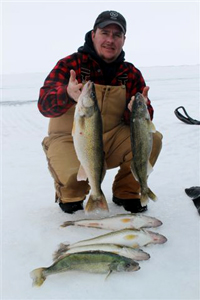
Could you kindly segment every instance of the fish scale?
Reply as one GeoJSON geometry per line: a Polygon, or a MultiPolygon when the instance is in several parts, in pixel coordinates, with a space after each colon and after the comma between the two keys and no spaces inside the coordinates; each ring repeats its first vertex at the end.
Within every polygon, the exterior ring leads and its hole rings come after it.
{"type": "Polygon", "coordinates": [[[135,248],[139,248],[139,247],[148,245],[149,244],[161,244],[166,242],[168,240],[164,236],[154,232],[142,229],[138,230],[134,229],[124,229],[122,230],[116,231],[102,235],[98,236],[95,238],[80,241],[76,243],[70,244],[68,245],[68,249],[79,246],[83,246],[91,244],[111,243],[123,246],[127,246],[135,248]]]}
{"type": "Polygon", "coordinates": [[[105,172],[104,154],[103,147],[102,121],[100,112],[98,106],[95,91],[94,83],[88,81],[84,86],[79,98],[75,109],[74,118],[73,128],[72,133],[74,144],[75,149],[78,159],[80,162],[80,167],[77,176],[77,180],[88,180],[91,188],[91,192],[87,203],[85,208],[86,212],[108,211],[108,206],[104,195],[101,189],[101,185],[105,172]]]}
{"type": "Polygon", "coordinates": [[[141,93],[137,93],[133,102],[131,116],[130,128],[131,130],[131,145],[133,157],[131,163],[131,170],[133,175],[140,185],[141,190],[141,194],[140,201],[142,206],[147,205],[149,198],[155,201],[158,200],[156,196],[150,189],[147,184],[148,176],[152,170],[152,166],[150,164],[149,160],[152,148],[153,138],[153,132],[156,132],[154,125],[151,121],[150,117],[144,97],[141,93]]]}
{"type": "Polygon", "coordinates": [[[89,272],[90,273],[106,273],[110,274],[113,271],[119,272],[128,271],[126,272],[132,271],[136,271],[140,269],[139,264],[133,260],[129,258],[113,253],[101,251],[85,251],[83,252],[70,254],[59,259],[50,266],[50,267],[34,269],[30,274],[30,275],[33,280],[33,286],[41,286],[46,279],[46,277],[50,275],[68,271],[72,270],[89,272]]]}
{"type": "Polygon", "coordinates": [[[86,251],[95,251],[99,250],[109,252],[115,253],[138,261],[142,260],[146,260],[150,258],[149,254],[140,249],[135,249],[131,247],[122,246],[114,244],[93,244],[84,246],[74,247],[70,249],[67,248],[69,247],[65,244],[61,244],[58,249],[54,254],[54,261],[62,257],[71,253],[74,253],[86,251]]]}
{"type": "Polygon", "coordinates": [[[87,219],[72,221],[67,221],[62,224],[61,227],[74,226],[92,227],[110,230],[119,230],[127,228],[133,228],[138,229],[142,228],[157,227],[163,224],[162,223],[161,221],[153,217],[142,215],[144,214],[120,214],[118,215],[112,216],[104,218],[98,219],[87,219]]]}

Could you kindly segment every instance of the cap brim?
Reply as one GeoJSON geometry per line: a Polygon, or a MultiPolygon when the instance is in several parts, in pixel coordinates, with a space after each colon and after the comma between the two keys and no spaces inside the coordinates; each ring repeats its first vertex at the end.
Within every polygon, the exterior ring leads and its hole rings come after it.
{"type": "Polygon", "coordinates": [[[122,30],[123,33],[125,34],[126,33],[124,28],[119,22],[115,21],[106,21],[104,22],[103,22],[97,25],[97,27],[102,29],[103,28],[107,26],[107,25],[114,24],[118,25],[122,30]]]}

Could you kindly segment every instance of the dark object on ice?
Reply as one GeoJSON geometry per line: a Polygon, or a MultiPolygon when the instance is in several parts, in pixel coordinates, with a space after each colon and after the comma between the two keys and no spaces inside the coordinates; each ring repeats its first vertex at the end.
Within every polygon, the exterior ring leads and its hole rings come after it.
{"type": "Polygon", "coordinates": [[[59,204],[60,208],[66,213],[72,214],[79,210],[83,210],[83,201],[79,201],[77,202],[66,203],[62,203],[60,202],[59,204]]]}
{"type": "Polygon", "coordinates": [[[120,199],[114,196],[113,197],[112,201],[119,206],[123,206],[126,211],[130,211],[132,213],[139,213],[143,212],[147,210],[147,205],[145,206],[141,206],[140,199],[120,199]]]}
{"type": "Polygon", "coordinates": [[[192,200],[195,206],[196,207],[199,214],[200,216],[200,187],[196,186],[193,187],[185,189],[186,194],[190,197],[193,198],[192,200]]]}
{"type": "Polygon", "coordinates": [[[200,196],[198,197],[194,199],[193,198],[193,202],[195,206],[196,207],[199,214],[200,216],[200,196]]]}
{"type": "Polygon", "coordinates": [[[183,106],[179,106],[181,107],[176,108],[174,112],[177,118],[185,123],[193,125],[200,125],[200,121],[194,119],[190,117],[183,106]],[[182,114],[181,114],[179,110],[182,109],[185,114],[185,116],[182,114]]]}
{"type": "Polygon", "coordinates": [[[186,188],[185,191],[188,196],[192,198],[196,198],[196,197],[200,196],[200,187],[198,186],[194,186],[190,188],[186,188]]]}

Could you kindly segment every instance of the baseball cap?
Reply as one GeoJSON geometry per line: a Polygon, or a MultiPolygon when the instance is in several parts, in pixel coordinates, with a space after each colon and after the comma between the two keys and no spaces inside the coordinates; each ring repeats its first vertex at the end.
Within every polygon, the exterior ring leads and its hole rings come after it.
{"type": "Polygon", "coordinates": [[[122,30],[125,35],[126,31],[126,21],[124,17],[119,13],[115,11],[104,11],[98,16],[94,24],[94,30],[96,27],[100,28],[104,28],[106,26],[110,24],[117,24],[122,30]]]}

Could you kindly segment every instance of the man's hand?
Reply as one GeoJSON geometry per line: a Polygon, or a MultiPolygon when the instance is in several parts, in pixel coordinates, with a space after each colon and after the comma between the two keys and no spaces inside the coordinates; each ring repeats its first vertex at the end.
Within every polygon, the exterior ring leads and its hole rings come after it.
{"type": "MultiPolygon", "coordinates": [[[[144,98],[146,103],[147,103],[148,99],[148,92],[150,88],[151,87],[148,86],[144,87],[142,94],[144,98]]],[[[133,101],[135,100],[135,96],[132,96],[130,101],[128,105],[128,108],[131,112],[132,110],[133,101]]]]}
{"type": "Polygon", "coordinates": [[[69,82],[67,88],[67,92],[70,97],[75,101],[77,102],[79,97],[81,93],[82,83],[78,83],[77,79],[76,78],[76,74],[74,70],[70,70],[70,75],[69,82]]]}

